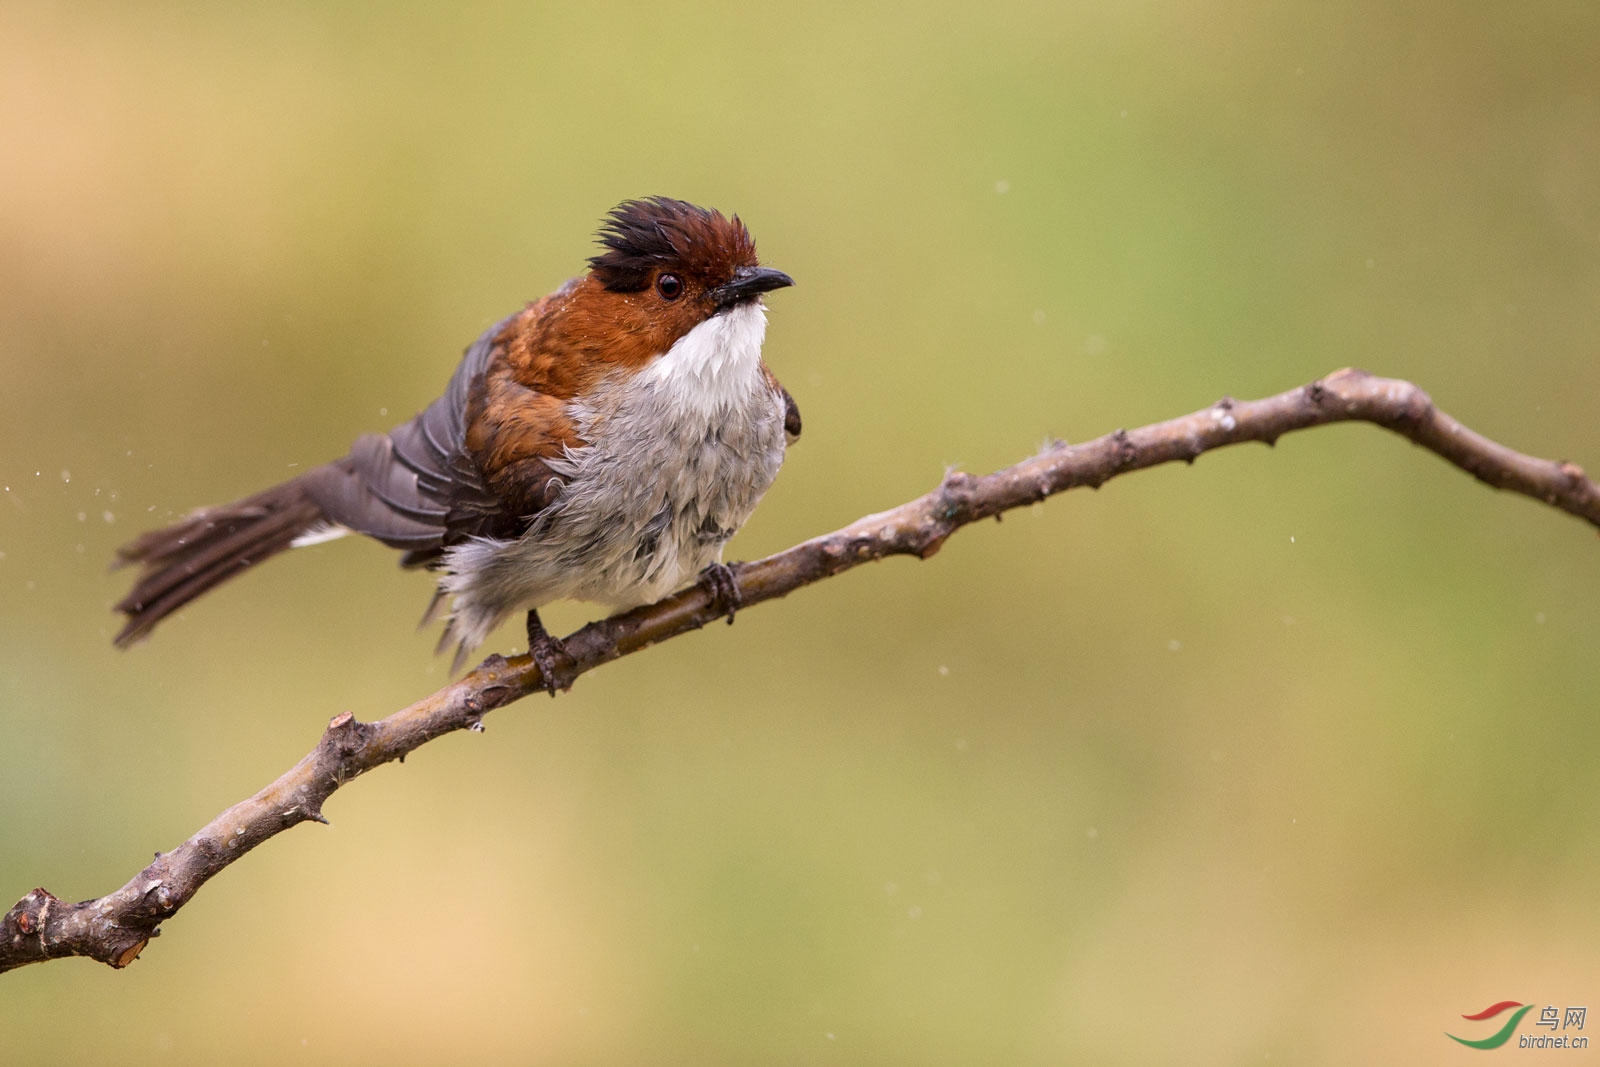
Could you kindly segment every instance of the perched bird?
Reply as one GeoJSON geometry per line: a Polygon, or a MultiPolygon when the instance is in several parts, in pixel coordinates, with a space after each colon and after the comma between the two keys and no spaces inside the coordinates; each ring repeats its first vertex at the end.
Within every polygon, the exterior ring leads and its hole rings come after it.
{"type": "Polygon", "coordinates": [[[649,602],[698,577],[731,611],[738,589],[720,554],[772,483],[801,423],[795,403],[760,357],[766,325],[763,294],[794,283],[786,273],[761,265],[742,221],[677,200],[658,197],[624,202],[604,219],[588,272],[487,330],[469,347],[443,394],[416,417],[386,433],[360,436],[348,455],[230,505],[199,510],[173,526],[145,533],[118,551],[119,562],[144,568],[131,592],[115,608],[128,618],[114,642],[124,647],[145,637],[159,621],[216,585],[286,549],[358,532],[404,552],[400,564],[436,571],[439,583],[423,623],[448,608],[439,648],[457,644],[456,667],[510,614],[526,609],[530,649],[550,686],[563,646],[542,627],[536,609],[559,598],[592,601],[618,609],[649,602]]]}

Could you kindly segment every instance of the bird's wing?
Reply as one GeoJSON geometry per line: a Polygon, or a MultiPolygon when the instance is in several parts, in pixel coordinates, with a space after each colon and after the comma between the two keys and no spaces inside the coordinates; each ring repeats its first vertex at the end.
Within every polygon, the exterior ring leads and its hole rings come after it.
{"type": "Polygon", "coordinates": [[[414,418],[385,434],[367,434],[356,441],[347,457],[304,474],[304,489],[331,523],[372,537],[407,554],[401,562],[416,567],[436,561],[446,547],[473,536],[516,537],[527,517],[510,514],[487,484],[467,447],[468,410],[476,392],[481,391],[498,350],[497,340],[510,319],[489,328],[468,348],[443,395],[414,418]]]}
{"type": "Polygon", "coordinates": [[[764,360],[761,364],[761,371],[770,389],[780,397],[784,407],[784,424],[787,444],[793,444],[799,439],[802,429],[801,414],[795,401],[764,360]]]}

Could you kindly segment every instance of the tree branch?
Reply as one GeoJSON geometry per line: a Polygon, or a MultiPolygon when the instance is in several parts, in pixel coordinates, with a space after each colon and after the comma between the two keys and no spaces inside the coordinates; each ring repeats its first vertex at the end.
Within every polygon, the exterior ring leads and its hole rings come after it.
{"type": "MultiPolygon", "coordinates": [[[[1574,464],[1525,456],[1473,432],[1435,407],[1427,394],[1411,383],[1344,369],[1301,388],[1258,401],[1222,401],[1189,415],[1129,431],[1120,430],[1077,446],[1061,445],[984,477],[951,471],[937,490],[754,563],[735,566],[742,608],[770,600],[864,563],[895,555],[932,556],[957,528],[1072,488],[1099,485],[1122,474],[1178,460],[1190,462],[1208,450],[1251,441],[1271,444],[1284,433],[1337,422],[1367,421],[1406,437],[1492,486],[1530,496],[1600,527],[1600,488],[1574,464]]],[[[264,841],[303,821],[325,822],[321,806],[336,789],[369,770],[402,757],[435,737],[463,728],[480,730],[483,715],[543,688],[543,678],[528,656],[491,656],[461,680],[378,722],[360,723],[347,711],[333,718],[314,749],[265,789],[226,810],[171,852],[163,853],[125,885],[107,896],[69,905],[40,887],[27,894],[0,919],[0,971],[63,956],[83,955],[120,968],[132,962],[150,939],[209,879],[264,841]]],[[[694,586],[657,602],[586,626],[564,640],[570,661],[553,681],[564,690],[582,673],[730,614],[703,586],[694,586]]]]}

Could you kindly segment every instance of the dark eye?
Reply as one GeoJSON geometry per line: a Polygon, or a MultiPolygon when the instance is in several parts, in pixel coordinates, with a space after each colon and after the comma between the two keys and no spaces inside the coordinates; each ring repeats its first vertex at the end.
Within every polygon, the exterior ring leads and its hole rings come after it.
{"type": "Polygon", "coordinates": [[[678,298],[683,290],[683,283],[677,275],[669,273],[664,273],[658,277],[656,285],[658,291],[663,298],[670,301],[678,298]]]}

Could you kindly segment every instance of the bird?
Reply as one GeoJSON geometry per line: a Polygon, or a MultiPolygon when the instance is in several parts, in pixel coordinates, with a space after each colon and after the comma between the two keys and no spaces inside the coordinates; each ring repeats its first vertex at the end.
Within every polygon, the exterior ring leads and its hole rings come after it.
{"type": "Polygon", "coordinates": [[[802,425],[796,402],[763,360],[767,293],[795,284],[788,274],[760,263],[753,240],[740,218],[669,197],[624,200],[603,218],[587,271],[491,327],[467,348],[442,394],[407,423],[357,438],[347,455],[228,505],[198,509],[173,525],[144,533],[118,550],[115,565],[141,567],[132,590],[114,606],[126,619],[113,643],[123,648],[146,638],[160,621],[214,587],[284,551],[358,533],[401,551],[400,565],[432,571],[437,583],[422,625],[445,614],[437,652],[456,646],[454,672],[503,620],[525,610],[529,649],[552,695],[564,644],[545,630],[537,610],[556,600],[579,600],[621,610],[658,599],[696,579],[729,614],[738,606],[738,584],[721,553],[773,482],[802,425]]]}

